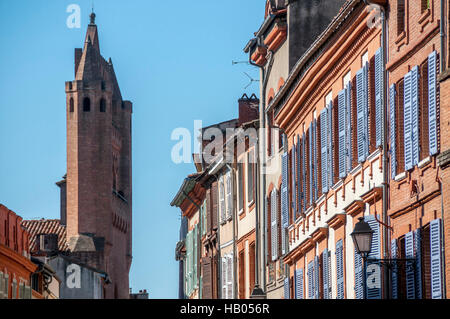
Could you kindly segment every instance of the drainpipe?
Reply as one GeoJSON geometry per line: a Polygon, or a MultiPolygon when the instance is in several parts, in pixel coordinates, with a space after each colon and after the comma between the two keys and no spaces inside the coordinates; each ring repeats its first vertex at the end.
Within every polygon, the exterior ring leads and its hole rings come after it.
{"type": "Polygon", "coordinates": [[[447,288],[446,281],[446,272],[445,251],[445,235],[444,237],[445,229],[445,216],[444,211],[443,190],[443,184],[442,179],[439,175],[439,172],[440,166],[438,166],[436,176],[436,180],[439,184],[440,193],[441,201],[441,214],[442,224],[441,229],[442,227],[441,234],[441,262],[443,290],[443,299],[446,299],[446,292],[447,288]]]}
{"type": "MultiPolygon", "coordinates": [[[[384,225],[389,225],[388,214],[387,215],[388,207],[388,188],[389,178],[388,169],[389,161],[387,151],[387,143],[388,145],[387,136],[387,113],[386,109],[387,105],[387,71],[384,67],[383,75],[382,102],[382,121],[383,125],[382,144],[383,179],[382,184],[382,220],[384,225]]],[[[375,5],[380,10],[381,14],[382,36],[381,44],[383,57],[383,66],[386,66],[387,62],[387,53],[388,45],[386,45],[387,41],[386,28],[386,12],[385,7],[372,0],[364,0],[365,5],[375,5]]],[[[389,269],[385,266],[383,275],[384,279],[383,295],[385,299],[390,299],[390,282],[389,269]]],[[[383,258],[389,258],[389,227],[383,227],[383,258]]]]}
{"type": "MultiPolygon", "coordinates": [[[[273,63],[273,52],[269,50],[269,59],[267,71],[265,70],[264,66],[259,66],[252,61],[249,53],[249,64],[250,64],[259,68],[261,72],[261,78],[263,79],[263,83],[260,101],[260,128],[266,129],[266,100],[265,95],[268,79],[267,75],[270,73],[273,63]]],[[[266,135],[264,130],[264,134],[260,134],[258,141],[259,153],[262,156],[257,156],[257,166],[259,173],[259,178],[257,180],[258,187],[262,186],[262,199],[266,199],[266,177],[263,171],[266,160],[266,135]]],[[[255,249],[256,253],[255,260],[255,291],[258,287],[261,290],[259,276],[259,264],[260,248],[259,244],[260,240],[259,229],[260,225],[259,220],[259,211],[257,210],[255,215],[256,217],[256,229],[255,227],[256,234],[255,249]]],[[[263,225],[263,241],[266,249],[267,247],[267,241],[265,233],[266,223],[266,208],[264,204],[260,209],[262,213],[263,225]]],[[[263,269],[262,288],[264,292],[266,288],[266,255],[264,252],[263,257],[263,269]]],[[[262,38],[258,38],[258,44],[262,42],[262,38]]],[[[260,191],[261,187],[257,190],[260,191]]]]}

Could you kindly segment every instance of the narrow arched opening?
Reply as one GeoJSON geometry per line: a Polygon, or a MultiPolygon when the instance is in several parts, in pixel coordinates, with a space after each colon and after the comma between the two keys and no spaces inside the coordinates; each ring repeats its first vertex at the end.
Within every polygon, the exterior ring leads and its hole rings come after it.
{"type": "Polygon", "coordinates": [[[106,112],[106,102],[104,98],[103,97],[100,101],[100,112],[106,112]]]}
{"type": "Polygon", "coordinates": [[[90,112],[90,99],[87,97],[85,97],[83,101],[83,111],[86,112],[90,112]]]}

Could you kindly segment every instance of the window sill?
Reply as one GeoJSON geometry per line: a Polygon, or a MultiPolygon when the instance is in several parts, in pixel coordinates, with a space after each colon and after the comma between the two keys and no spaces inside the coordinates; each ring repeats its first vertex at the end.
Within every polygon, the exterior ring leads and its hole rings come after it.
{"type": "Polygon", "coordinates": [[[238,213],[239,216],[243,214],[244,213],[244,209],[243,208],[239,210],[238,213]]]}
{"type": "Polygon", "coordinates": [[[418,167],[421,168],[425,166],[430,163],[431,163],[431,156],[428,156],[428,157],[424,159],[418,163],[418,167]]]}
{"type": "Polygon", "coordinates": [[[402,180],[406,178],[407,176],[406,172],[402,172],[404,173],[397,174],[394,178],[395,182],[396,180],[397,182],[402,180]]]}
{"type": "Polygon", "coordinates": [[[401,46],[402,46],[408,43],[407,42],[406,31],[402,31],[397,37],[395,41],[395,43],[397,47],[397,51],[399,51],[401,46]]]}
{"type": "Polygon", "coordinates": [[[250,207],[256,202],[253,200],[247,203],[247,207],[250,207]]]}
{"type": "Polygon", "coordinates": [[[424,29],[427,24],[432,22],[433,20],[432,14],[431,13],[431,9],[428,9],[424,11],[418,21],[420,28],[420,32],[423,32],[424,29]]]}

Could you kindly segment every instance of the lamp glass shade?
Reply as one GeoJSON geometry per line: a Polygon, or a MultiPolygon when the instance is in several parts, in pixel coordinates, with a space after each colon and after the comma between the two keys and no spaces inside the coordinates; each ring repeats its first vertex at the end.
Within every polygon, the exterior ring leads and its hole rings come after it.
{"type": "Polygon", "coordinates": [[[372,236],[374,232],[371,228],[369,224],[365,221],[363,217],[359,218],[359,222],[355,224],[355,228],[351,234],[355,247],[356,251],[364,257],[366,257],[370,253],[372,242],[372,236]]]}
{"type": "Polygon", "coordinates": [[[358,234],[353,234],[353,239],[354,243],[357,253],[364,255],[368,255],[370,253],[372,241],[372,233],[356,233],[358,234]]]}

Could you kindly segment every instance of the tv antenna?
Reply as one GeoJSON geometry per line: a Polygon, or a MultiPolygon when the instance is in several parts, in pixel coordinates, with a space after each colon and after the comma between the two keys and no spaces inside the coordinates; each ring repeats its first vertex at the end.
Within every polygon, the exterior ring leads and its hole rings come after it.
{"type": "Polygon", "coordinates": [[[249,62],[247,61],[232,61],[232,65],[241,64],[249,64],[249,62]]]}
{"type": "Polygon", "coordinates": [[[242,72],[250,79],[250,83],[243,89],[247,89],[253,82],[259,82],[259,80],[254,79],[249,75],[245,72],[242,72]]]}

